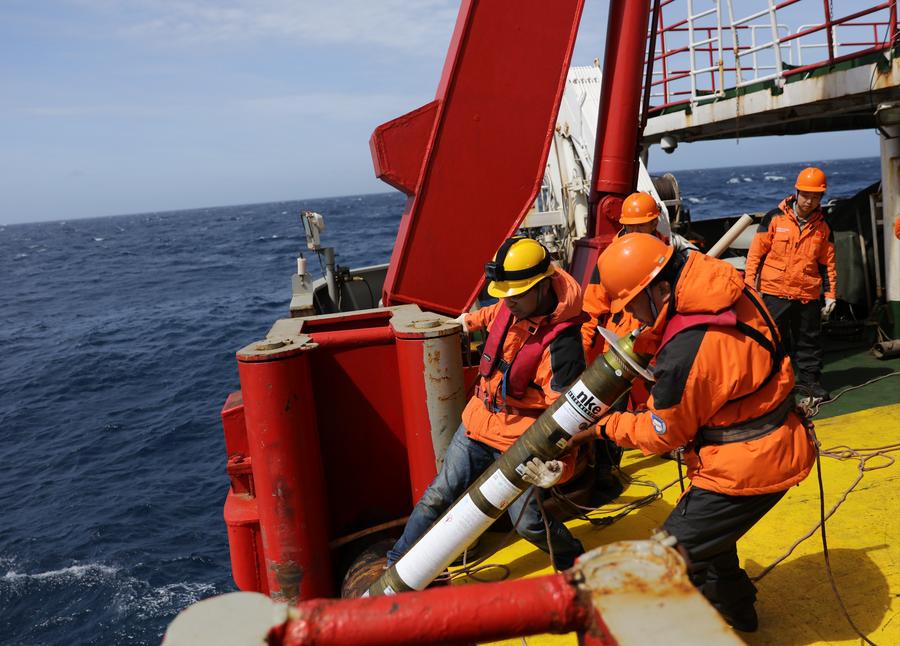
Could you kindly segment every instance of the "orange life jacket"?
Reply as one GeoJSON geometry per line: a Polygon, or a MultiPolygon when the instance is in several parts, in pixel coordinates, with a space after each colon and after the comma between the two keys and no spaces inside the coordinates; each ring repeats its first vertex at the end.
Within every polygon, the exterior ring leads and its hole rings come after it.
{"type": "Polygon", "coordinates": [[[584,370],[584,358],[580,335],[582,296],[580,287],[573,277],[558,268],[550,278],[552,287],[557,299],[557,307],[549,316],[520,320],[511,317],[504,322],[501,315],[506,307],[500,302],[468,315],[465,320],[469,329],[485,328],[489,330],[488,342],[496,345],[496,350],[485,349],[490,358],[483,357],[476,394],[464,408],[462,420],[469,437],[505,451],[558,397],[584,370]],[[510,389],[510,375],[516,384],[510,389]],[[514,367],[524,357],[520,369],[514,367]]]}

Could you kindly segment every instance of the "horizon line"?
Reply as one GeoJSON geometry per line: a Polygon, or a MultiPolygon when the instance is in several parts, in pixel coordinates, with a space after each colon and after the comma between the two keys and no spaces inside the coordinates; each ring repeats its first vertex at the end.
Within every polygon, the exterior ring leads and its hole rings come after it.
{"type": "MultiPolygon", "coordinates": [[[[389,189],[384,191],[312,197],[306,197],[231,204],[209,205],[162,210],[139,211],[92,216],[76,216],[68,218],[43,219],[21,222],[0,223],[0,229],[9,226],[16,226],[32,224],[48,224],[68,222],[70,220],[88,220],[147,215],[167,215],[193,211],[228,208],[246,207],[293,202],[300,202],[306,200],[321,200],[395,194],[403,194],[398,189],[389,189]]],[[[688,168],[671,171],[661,169],[654,172],[665,173],[693,172],[697,171],[710,170],[753,168],[776,165],[799,164],[805,161],[778,161],[773,163],[751,164],[735,166],[715,166],[696,168],[688,168]]],[[[860,157],[822,159],[817,163],[823,163],[864,159],[878,159],[879,155],[869,155],[860,157]]]]}

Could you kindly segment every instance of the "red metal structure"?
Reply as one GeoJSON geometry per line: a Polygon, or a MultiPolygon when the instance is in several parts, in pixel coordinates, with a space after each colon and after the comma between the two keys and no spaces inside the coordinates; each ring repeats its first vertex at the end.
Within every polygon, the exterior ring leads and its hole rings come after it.
{"type": "MultiPolygon", "coordinates": [[[[539,632],[579,631],[583,644],[613,643],[602,621],[568,579],[553,577],[478,586],[478,593],[454,587],[401,596],[332,602],[345,570],[379,528],[400,525],[436,472],[445,442],[458,423],[466,391],[460,356],[459,326],[431,312],[455,315],[471,306],[482,286],[482,265],[523,220],[540,187],[584,0],[463,0],[435,100],[376,129],[370,142],[377,176],[409,195],[382,295],[386,307],[352,313],[279,320],[263,340],[237,352],[242,391],[230,394],[222,410],[230,484],[225,510],[235,583],[241,590],[256,591],[300,605],[300,617],[269,637],[276,643],[424,643],[492,639],[539,632]],[[447,608],[470,620],[447,621],[447,608]]],[[[598,255],[615,235],[621,202],[636,186],[643,69],[653,58],[646,45],[651,0],[610,0],[587,236],[576,243],[571,271],[584,285],[591,279],[598,255]]],[[[710,29],[682,20],[666,26],[662,12],[674,0],[659,0],[660,75],[645,90],[660,89],[662,100],[651,113],[697,100],[697,87],[684,91],[678,83],[707,76],[676,62],[684,52],[709,54],[709,93],[721,92],[726,72],[738,72],[738,66],[715,61],[710,29]],[[710,42],[681,45],[677,38],[696,29],[710,42]]],[[[786,77],[841,60],[840,48],[852,44],[871,52],[890,47],[897,38],[896,0],[834,18],[825,0],[823,23],[777,39],[776,48],[815,32],[827,33],[827,58],[782,71],[786,77]],[[834,28],[851,25],[873,28],[873,41],[835,42],[834,28]],[[879,11],[888,13],[886,21],[858,20],[879,11]]],[[[789,7],[799,0],[787,0],[775,8],[789,7]]],[[[735,41],[735,51],[752,52],[735,41]]]]}
{"type": "Polygon", "coordinates": [[[490,2],[463,0],[435,101],[375,129],[371,145],[377,176],[409,195],[385,283],[383,298],[385,304],[415,303],[431,311],[455,315],[472,305],[481,287],[483,264],[515,229],[533,203],[540,186],[584,0],[519,0],[515,2],[490,2]]]}
{"type": "Polygon", "coordinates": [[[588,646],[612,645],[617,644],[591,602],[591,595],[578,589],[571,579],[562,574],[529,579],[479,585],[475,593],[467,586],[454,586],[388,597],[377,597],[348,600],[317,600],[300,603],[295,618],[270,632],[268,644],[284,646],[315,645],[320,646],[355,645],[368,646],[395,644],[462,644],[496,640],[523,635],[578,632],[579,643],[588,646]]]}
{"type": "Polygon", "coordinates": [[[649,1],[610,0],[599,116],[594,156],[591,198],[589,213],[591,237],[577,241],[570,271],[582,285],[587,285],[594,271],[599,254],[611,241],[619,228],[618,219],[622,201],[636,187],[637,169],[639,111],[641,99],[641,78],[646,50],[649,10],[649,1]]]}
{"type": "MultiPolygon", "coordinates": [[[[465,401],[457,327],[417,308],[455,314],[471,305],[482,285],[482,265],[521,221],[539,189],[584,0],[527,0],[493,1],[463,0],[436,100],[375,130],[371,143],[377,175],[410,195],[385,285],[384,302],[415,304],[359,312],[278,321],[264,340],[238,352],[242,392],[230,395],[222,412],[231,485],[225,507],[235,581],[242,590],[257,591],[290,601],[333,596],[344,570],[366,542],[353,542],[374,527],[400,523],[434,476],[465,401]]],[[[601,247],[611,239],[619,202],[635,187],[638,114],[649,1],[612,0],[593,186],[593,232],[579,247],[580,276],[586,283],[601,247]]]]}
{"type": "Polygon", "coordinates": [[[342,570],[335,542],[370,527],[405,516],[437,471],[431,434],[455,430],[464,399],[458,326],[448,325],[412,306],[348,314],[278,321],[264,341],[250,345],[238,352],[241,392],[230,395],[222,411],[231,484],[225,507],[235,581],[242,590],[257,591],[288,600],[332,596],[339,587],[342,570]],[[460,381],[454,382],[451,373],[459,373],[460,381]]]}

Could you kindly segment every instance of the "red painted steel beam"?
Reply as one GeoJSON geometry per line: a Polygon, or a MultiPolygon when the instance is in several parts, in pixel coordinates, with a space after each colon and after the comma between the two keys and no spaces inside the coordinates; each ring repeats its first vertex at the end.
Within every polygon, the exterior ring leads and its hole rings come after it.
{"type": "Polygon", "coordinates": [[[497,583],[446,587],[388,596],[343,600],[312,600],[297,605],[298,617],[277,628],[269,635],[268,644],[290,646],[314,646],[460,643],[491,641],[512,637],[546,633],[560,634],[576,631],[585,635],[584,644],[616,644],[591,604],[590,593],[580,593],[564,574],[535,578],[497,583]]]}
{"type": "Polygon", "coordinates": [[[638,162],[637,162],[643,63],[646,53],[650,0],[610,0],[600,102],[592,179],[592,191],[589,215],[593,239],[577,241],[572,264],[572,272],[583,286],[588,283],[595,268],[597,258],[619,229],[618,220],[622,201],[636,186],[638,162]]]}
{"type": "Polygon", "coordinates": [[[483,266],[524,218],[540,188],[584,0],[463,0],[435,101],[376,129],[370,142],[377,176],[410,195],[401,223],[384,286],[384,304],[415,303],[428,310],[454,315],[470,307],[483,283],[483,266]]]}
{"type": "MultiPolygon", "coordinates": [[[[638,139],[639,111],[641,100],[643,63],[647,44],[647,30],[650,8],[649,0],[611,0],[608,21],[595,155],[592,183],[592,203],[597,209],[606,196],[627,196],[636,185],[637,169],[636,151],[638,139]]],[[[600,235],[609,229],[602,224],[595,221],[594,235],[600,235]]],[[[617,230],[618,212],[614,218],[617,230]]]]}

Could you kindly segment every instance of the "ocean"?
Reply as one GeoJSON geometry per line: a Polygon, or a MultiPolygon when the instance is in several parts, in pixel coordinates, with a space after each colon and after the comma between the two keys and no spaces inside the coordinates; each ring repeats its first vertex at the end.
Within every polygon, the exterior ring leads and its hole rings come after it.
{"type": "MultiPolygon", "coordinates": [[[[0,367],[0,486],[0,641],[12,644],[156,644],[177,612],[199,599],[234,590],[222,509],[228,485],[219,412],[227,395],[239,388],[235,350],[262,337],[275,319],[286,316],[296,255],[306,249],[298,211],[315,209],[326,217],[323,244],[336,247],[339,265],[358,266],[388,262],[405,200],[399,192],[40,223],[0,226],[0,345],[6,349],[0,367]]],[[[805,162],[675,172],[693,219],[772,209],[791,189],[792,181],[805,162]]],[[[880,179],[879,158],[819,162],[829,177],[829,196],[848,196],[880,179]]]]}

